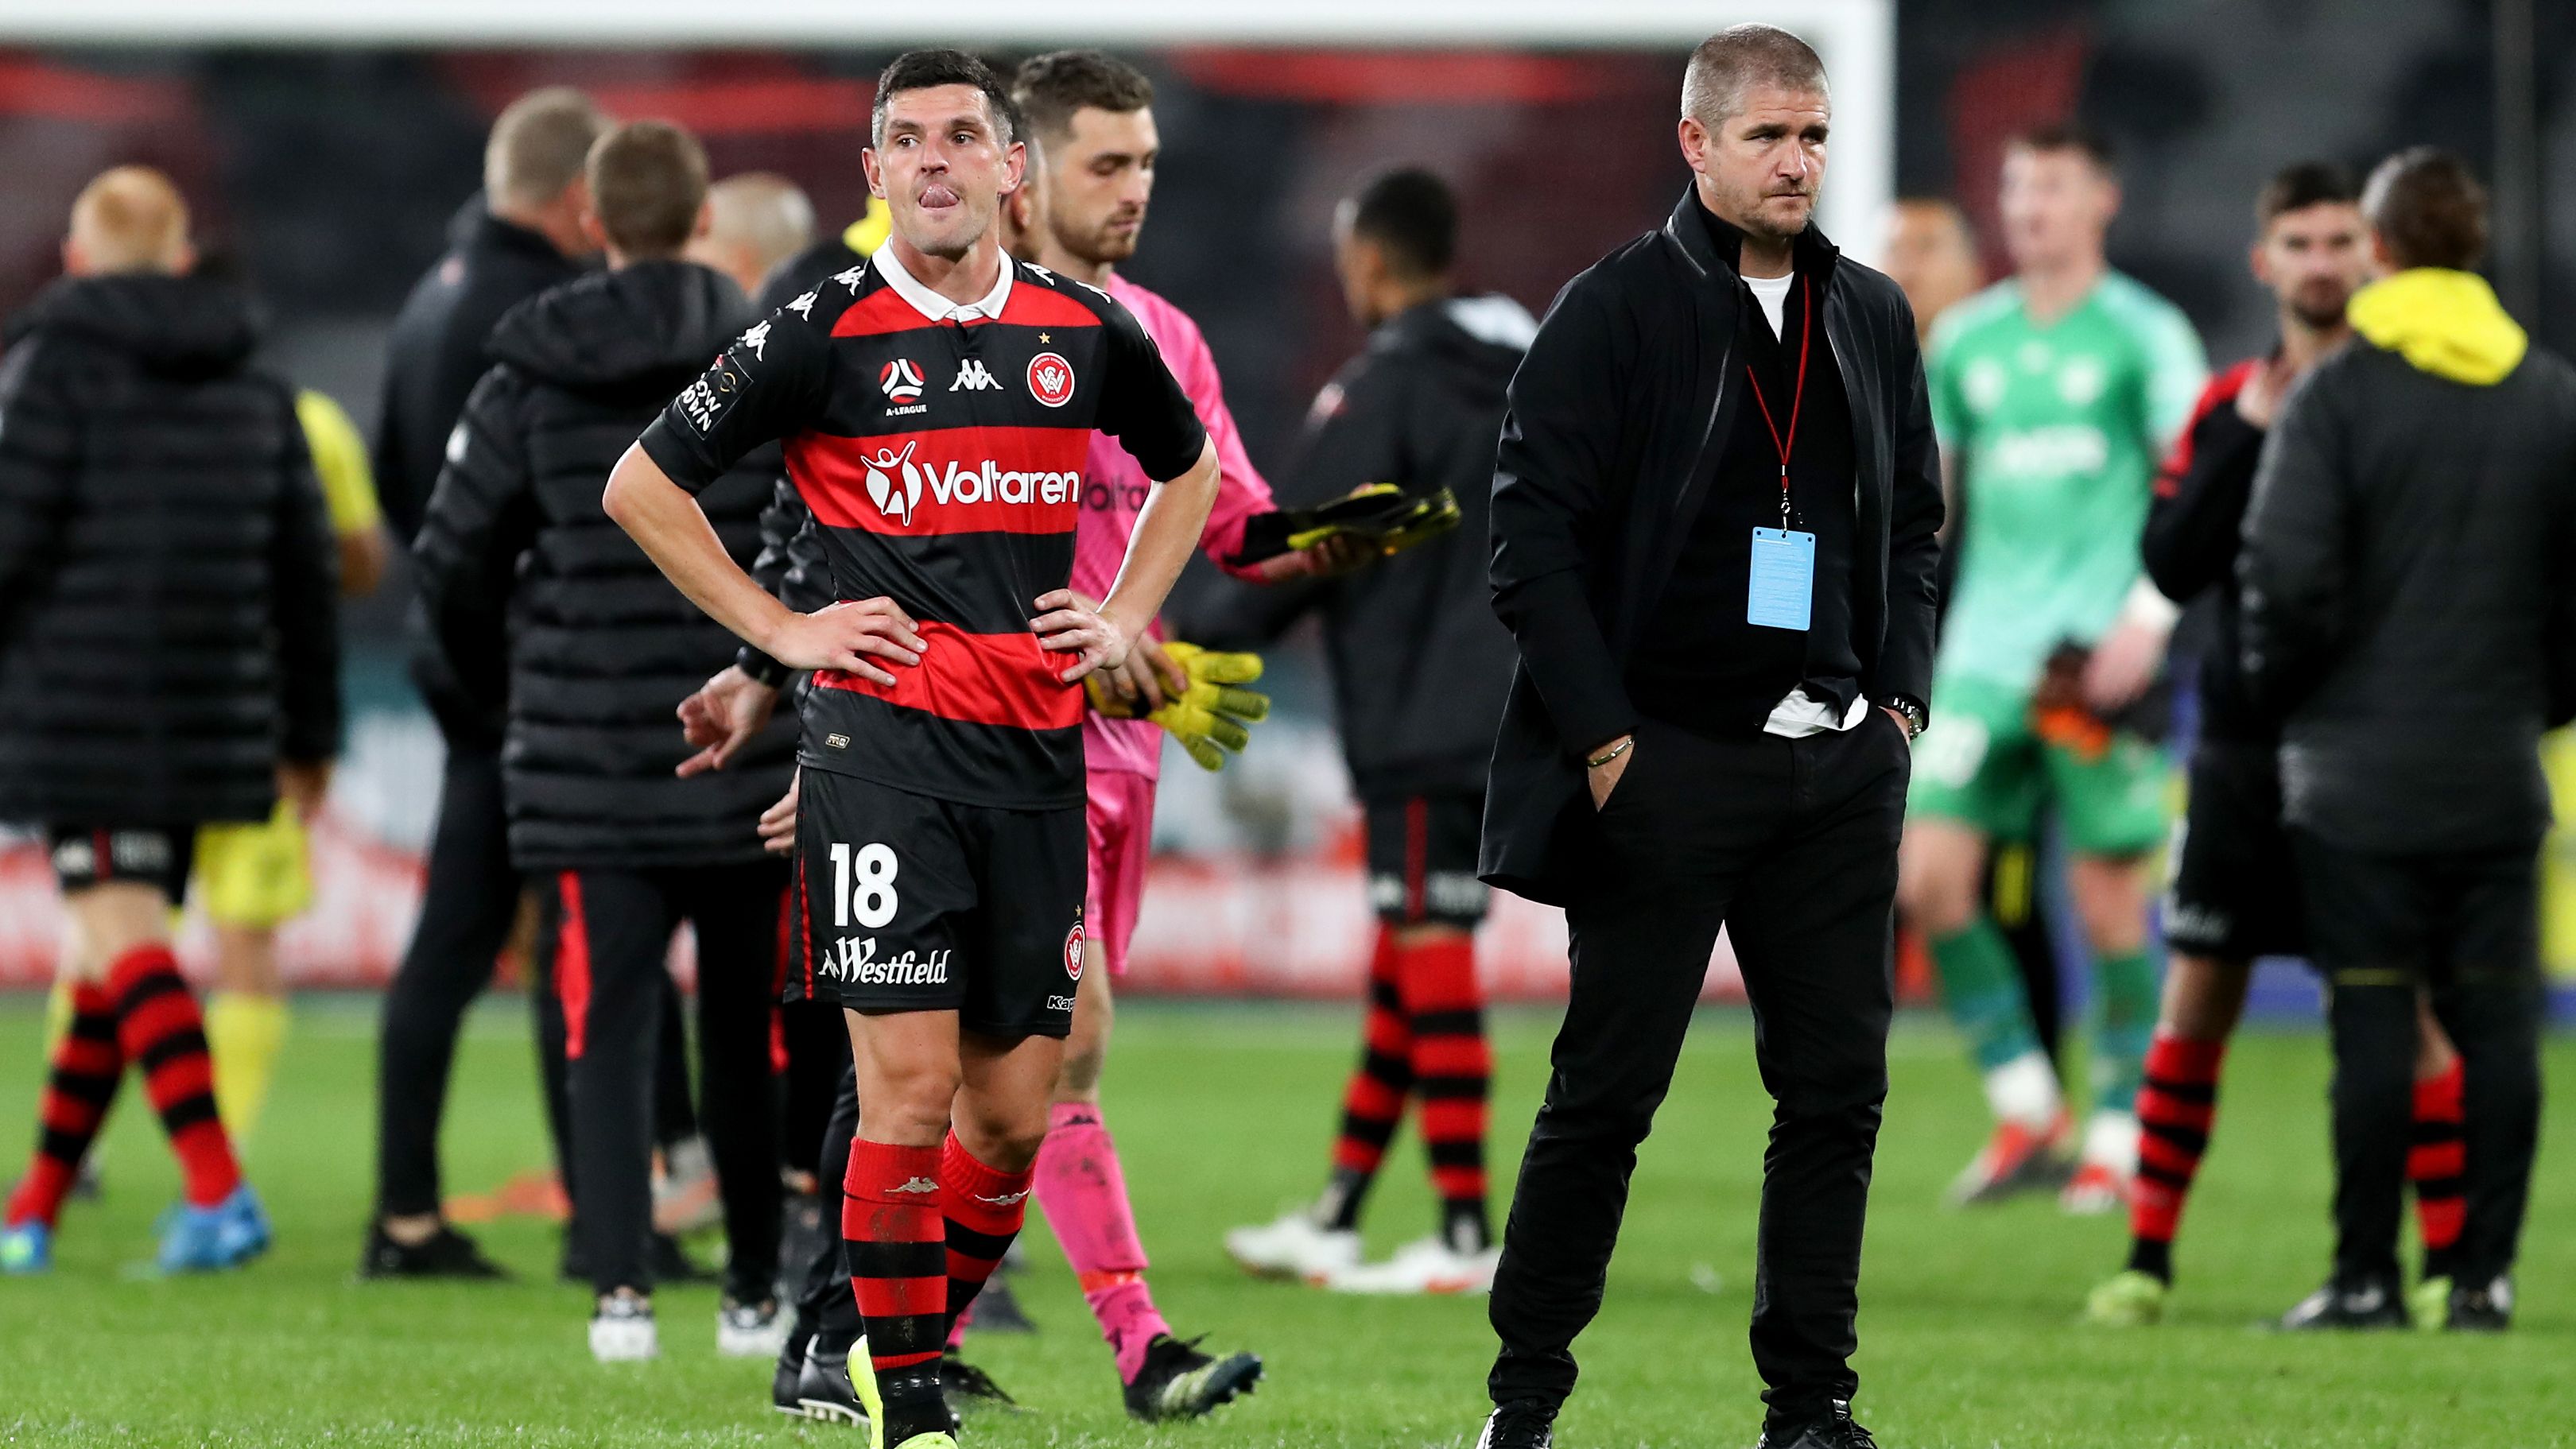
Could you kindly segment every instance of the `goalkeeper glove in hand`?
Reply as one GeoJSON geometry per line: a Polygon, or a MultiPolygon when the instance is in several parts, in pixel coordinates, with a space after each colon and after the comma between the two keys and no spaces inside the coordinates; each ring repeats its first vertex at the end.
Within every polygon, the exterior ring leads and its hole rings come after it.
{"type": "MultiPolygon", "coordinates": [[[[1179,641],[1162,645],[1163,651],[1187,674],[1188,687],[1159,708],[1141,715],[1164,728],[1203,770],[1221,770],[1229,752],[1240,753],[1250,741],[1247,726],[1268,716],[1270,697],[1239,686],[1258,681],[1264,666],[1258,654],[1215,652],[1179,641]]],[[[1084,680],[1092,707],[1106,717],[1139,718],[1141,701],[1121,700],[1111,693],[1102,675],[1096,672],[1084,680]]]]}
{"type": "Polygon", "coordinates": [[[1453,493],[1445,487],[1423,497],[1408,494],[1394,484],[1373,482],[1313,509],[1280,510],[1254,515],[1247,522],[1242,546],[1227,562],[1237,567],[1249,566],[1283,554],[1300,552],[1337,537],[1356,538],[1381,557],[1401,552],[1456,528],[1461,514],[1453,493]]]}

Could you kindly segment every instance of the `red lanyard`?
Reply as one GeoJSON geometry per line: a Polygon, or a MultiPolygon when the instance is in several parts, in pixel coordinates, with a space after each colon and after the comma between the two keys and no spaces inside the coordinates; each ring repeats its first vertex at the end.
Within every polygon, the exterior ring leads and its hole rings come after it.
{"type": "Polygon", "coordinates": [[[1753,395],[1780,458],[1781,509],[1782,527],[1786,530],[1791,517],[1791,491],[1789,467],[1802,402],[1811,330],[1810,299],[1805,277],[1798,280],[1801,308],[1801,334],[1799,359],[1787,431],[1785,437],[1775,422],[1763,396],[1758,376],[1748,361],[1747,372],[1753,395]]]}

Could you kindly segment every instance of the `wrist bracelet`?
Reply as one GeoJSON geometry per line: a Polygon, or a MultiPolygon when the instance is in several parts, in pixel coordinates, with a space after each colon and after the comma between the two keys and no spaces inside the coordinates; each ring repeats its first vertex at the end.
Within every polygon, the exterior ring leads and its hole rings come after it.
{"type": "Polygon", "coordinates": [[[1631,749],[1634,743],[1634,737],[1632,733],[1600,754],[1586,760],[1586,768],[1598,768],[1614,761],[1631,749]]]}

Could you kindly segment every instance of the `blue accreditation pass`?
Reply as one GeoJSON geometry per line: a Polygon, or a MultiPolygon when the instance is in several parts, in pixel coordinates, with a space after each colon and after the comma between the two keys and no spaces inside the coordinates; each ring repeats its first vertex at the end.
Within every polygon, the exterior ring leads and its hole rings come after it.
{"type": "Polygon", "coordinates": [[[1810,627],[1816,552],[1816,535],[1804,531],[1757,527],[1753,531],[1749,576],[1747,622],[1755,626],[1804,631],[1810,627]]]}

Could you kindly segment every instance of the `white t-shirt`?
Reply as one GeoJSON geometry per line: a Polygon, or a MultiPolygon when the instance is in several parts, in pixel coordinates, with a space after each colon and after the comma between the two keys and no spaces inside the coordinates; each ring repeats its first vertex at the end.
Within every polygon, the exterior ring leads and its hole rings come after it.
{"type": "MultiPolygon", "coordinates": [[[[1869,705],[1865,698],[1855,698],[1851,707],[1838,718],[1829,704],[1813,699],[1801,688],[1795,688],[1776,706],[1766,722],[1765,733],[1797,739],[1828,730],[1849,730],[1867,717],[1869,705]]],[[[1776,339],[1785,337],[1785,305],[1796,281],[1795,273],[1775,278],[1744,277],[1776,339]]]]}
{"type": "Polygon", "coordinates": [[[1775,278],[1744,277],[1744,281],[1753,293],[1776,338],[1785,336],[1785,305],[1796,279],[1793,273],[1775,278]]]}

